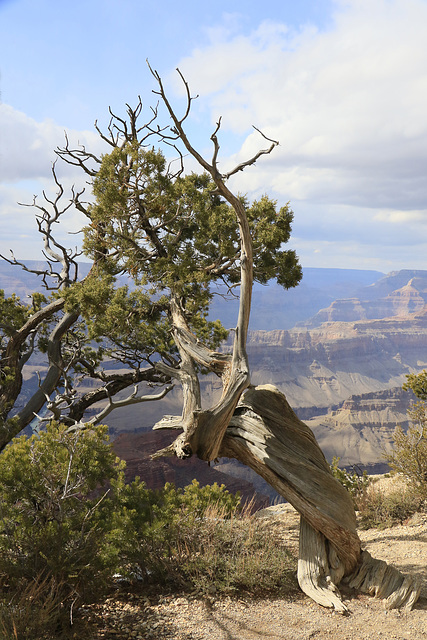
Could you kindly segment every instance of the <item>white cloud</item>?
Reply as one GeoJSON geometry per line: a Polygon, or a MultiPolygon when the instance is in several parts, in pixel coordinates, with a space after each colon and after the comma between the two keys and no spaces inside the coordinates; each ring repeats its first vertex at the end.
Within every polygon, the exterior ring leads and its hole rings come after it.
{"type": "MultiPolygon", "coordinates": [[[[220,167],[226,171],[267,145],[251,128],[253,124],[281,144],[273,153],[231,180],[233,187],[255,197],[267,192],[283,202],[290,200],[295,213],[294,243],[306,266],[360,266],[379,268],[380,260],[392,269],[408,266],[426,267],[427,176],[427,49],[425,45],[425,26],[427,22],[427,0],[335,0],[335,12],[323,30],[307,24],[298,29],[284,22],[263,21],[250,32],[246,28],[249,22],[237,14],[227,14],[220,23],[205,29],[206,43],[177,64],[200,99],[193,103],[193,113],[188,122],[197,144],[210,157],[209,129],[221,114],[220,148],[224,155],[220,167]],[[240,150],[231,156],[231,144],[240,150]]],[[[0,246],[11,229],[9,217],[19,211],[12,202],[28,202],[48,184],[55,147],[64,141],[63,128],[53,121],[38,122],[4,104],[0,109],[0,182],[5,183],[0,195],[0,246]]],[[[96,132],[70,132],[73,145],[79,140],[97,153],[100,143],[96,132]]],[[[67,184],[81,181],[80,172],[61,166],[67,184]]],[[[21,209],[18,225],[26,226],[21,209]]],[[[70,230],[77,227],[77,221],[70,221],[70,230]]]]}
{"type": "MultiPolygon", "coordinates": [[[[44,189],[48,197],[56,196],[49,179],[27,182],[22,182],[14,184],[0,185],[0,255],[9,256],[11,250],[18,259],[42,259],[43,238],[38,231],[36,220],[36,214],[41,213],[33,207],[20,205],[32,205],[34,194],[38,194],[36,202],[41,205],[45,204],[41,193],[44,189]]],[[[61,219],[61,223],[55,227],[55,239],[65,247],[71,250],[81,246],[82,236],[76,232],[88,222],[80,212],[70,208],[61,219]]],[[[70,183],[68,178],[63,181],[65,191],[62,205],[68,203],[70,196],[69,189],[70,183]]]]}
{"type": "MultiPolygon", "coordinates": [[[[24,180],[50,177],[52,164],[56,157],[54,152],[57,147],[63,147],[65,142],[65,129],[51,120],[38,122],[4,103],[0,108],[0,183],[12,183],[24,180]]],[[[99,137],[95,132],[84,131],[80,132],[68,131],[67,134],[72,145],[82,144],[90,146],[94,153],[100,152],[102,147],[99,137]]],[[[74,171],[70,167],[64,166],[61,172],[65,175],[69,175],[74,171]]]]}
{"type": "Polygon", "coordinates": [[[332,261],[341,260],[341,266],[372,260],[373,266],[380,259],[395,268],[417,264],[418,268],[427,268],[425,257],[427,209],[427,119],[424,114],[427,101],[427,49],[425,45],[425,27],[427,23],[427,0],[336,0],[333,21],[324,31],[308,26],[297,32],[284,24],[263,23],[251,33],[235,33],[224,40],[211,31],[211,42],[180,62],[179,67],[210,109],[212,121],[222,114],[224,139],[229,133],[244,135],[244,141],[238,153],[226,159],[224,167],[251,157],[265,143],[250,127],[255,124],[267,135],[280,141],[280,147],[234,179],[233,187],[254,196],[267,192],[285,202],[290,200],[295,212],[294,232],[298,237],[305,265],[318,264],[332,250],[332,261]],[[334,244],[320,251],[318,245],[327,242],[329,237],[334,244]]]}
{"type": "MultiPolygon", "coordinates": [[[[43,190],[51,200],[59,190],[52,177],[52,163],[56,159],[55,148],[64,146],[65,141],[64,128],[50,120],[38,122],[7,105],[0,105],[0,253],[9,255],[9,249],[13,250],[18,258],[40,258],[43,245],[42,238],[38,233],[35,217],[38,212],[35,208],[18,204],[30,205],[36,196],[38,205],[43,205],[43,190]]],[[[81,235],[74,235],[86,222],[84,215],[71,208],[61,220],[61,224],[55,229],[56,239],[66,247],[72,249],[81,244],[81,235]]],[[[71,195],[70,188],[75,184],[79,191],[85,187],[89,197],[90,192],[85,175],[77,168],[59,160],[56,166],[56,174],[65,191],[60,206],[64,206],[69,202],[71,195]]],[[[104,151],[106,146],[95,132],[81,131],[67,131],[70,147],[75,149],[79,144],[84,145],[98,156],[104,151]]]]}
{"type": "MultiPolygon", "coordinates": [[[[420,0],[371,0],[337,3],[334,28],[323,32],[308,28],[297,34],[288,30],[286,26],[264,23],[249,35],[235,35],[230,41],[214,40],[204,49],[181,61],[179,66],[190,82],[210,102],[213,115],[222,114],[224,126],[241,133],[254,124],[282,143],[269,163],[268,171],[258,168],[255,181],[277,188],[277,176],[271,170],[273,164],[276,171],[285,168],[279,181],[290,198],[331,198],[336,202],[357,201],[364,206],[383,206],[388,191],[393,202],[398,197],[402,206],[417,206],[427,195],[427,183],[422,187],[427,166],[427,121],[425,117],[425,105],[427,101],[427,50],[425,46],[425,25],[427,21],[427,3],[420,0]],[[393,189],[389,182],[400,182],[400,189],[393,189]],[[290,183],[283,180],[290,171],[290,183]],[[375,178],[376,190],[370,187],[375,178]]],[[[256,135],[249,135],[237,159],[252,154],[260,143],[256,135]]]]}

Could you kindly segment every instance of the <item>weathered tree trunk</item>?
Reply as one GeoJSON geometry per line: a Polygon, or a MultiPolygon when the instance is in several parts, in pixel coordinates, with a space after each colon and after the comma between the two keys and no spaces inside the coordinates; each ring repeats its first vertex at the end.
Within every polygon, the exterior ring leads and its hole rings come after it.
{"type": "MultiPolygon", "coordinates": [[[[343,612],[347,610],[341,600],[337,585],[345,578],[360,589],[387,599],[388,606],[411,608],[418,597],[420,588],[415,579],[405,578],[397,571],[361,552],[361,545],[356,530],[356,518],[351,496],[335,478],[310,429],[297,418],[281,392],[272,386],[250,388],[250,372],[246,348],[253,279],[253,251],[251,235],[243,201],[232,193],[225,183],[230,176],[255,163],[261,155],[269,154],[278,143],[272,140],[269,149],[261,151],[226,175],[220,173],[217,164],[219,146],[217,138],[220,122],[211,137],[214,147],[212,162],[207,162],[192,146],[183,128],[183,124],[189,113],[192,99],[186,81],[187,110],[183,118],[179,119],[168,101],[159,73],[152,71],[158,83],[160,95],[174,124],[171,132],[181,140],[187,150],[211,176],[216,186],[216,190],[234,209],[239,230],[241,247],[240,264],[240,302],[231,356],[212,352],[191,335],[186,324],[179,315],[179,304],[173,317],[175,341],[182,359],[182,370],[169,373],[182,379],[184,394],[184,409],[181,417],[167,416],[153,428],[182,428],[181,433],[171,445],[152,456],[175,455],[183,459],[195,454],[201,459],[209,461],[219,457],[235,458],[253,469],[298,510],[301,515],[298,579],[302,590],[320,604],[343,612]],[[202,411],[197,381],[190,382],[186,377],[196,377],[195,366],[187,366],[192,360],[222,376],[223,392],[218,404],[202,411]]],[[[165,372],[165,366],[160,363],[159,370],[165,372]]]]}
{"type": "Polygon", "coordinates": [[[261,476],[301,513],[298,579],[301,589],[318,603],[344,613],[348,610],[341,600],[338,584],[344,579],[350,586],[385,599],[387,607],[411,609],[420,592],[420,583],[413,577],[404,578],[402,574],[384,562],[375,560],[366,552],[361,552],[361,544],[356,531],[356,520],[353,503],[350,495],[332,475],[330,468],[310,429],[299,420],[280,391],[270,385],[255,388],[251,387],[244,393],[226,432],[219,455],[237,459],[254,470],[261,476]]]}

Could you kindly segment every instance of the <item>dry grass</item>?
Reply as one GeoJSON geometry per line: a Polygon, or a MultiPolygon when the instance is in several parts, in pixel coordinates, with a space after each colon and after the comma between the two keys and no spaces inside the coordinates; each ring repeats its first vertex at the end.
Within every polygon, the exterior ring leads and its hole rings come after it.
{"type": "Polygon", "coordinates": [[[76,638],[77,627],[72,625],[73,619],[73,611],[72,607],[65,608],[61,600],[61,589],[51,577],[40,577],[24,585],[22,589],[14,589],[13,591],[3,590],[0,602],[0,636],[2,640],[46,640],[76,638]]]}
{"type": "Polygon", "coordinates": [[[386,528],[398,524],[402,524],[417,512],[424,509],[424,497],[400,475],[372,477],[371,482],[359,500],[359,524],[362,529],[375,528],[386,528]]]}

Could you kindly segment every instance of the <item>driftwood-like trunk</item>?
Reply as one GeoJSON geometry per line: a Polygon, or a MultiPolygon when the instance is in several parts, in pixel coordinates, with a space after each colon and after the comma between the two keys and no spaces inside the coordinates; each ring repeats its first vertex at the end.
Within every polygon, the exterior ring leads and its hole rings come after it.
{"type": "Polygon", "coordinates": [[[373,559],[367,551],[362,552],[359,538],[356,531],[356,518],[351,497],[342,485],[332,476],[329,466],[310,429],[298,419],[281,392],[271,385],[248,389],[244,394],[227,429],[220,455],[235,458],[255,471],[261,476],[301,513],[298,579],[301,589],[318,603],[344,613],[348,610],[341,600],[338,584],[344,580],[349,586],[384,599],[387,607],[411,609],[418,598],[421,586],[418,580],[411,576],[405,578],[399,571],[383,562],[373,559]]]}
{"type": "Polygon", "coordinates": [[[178,304],[173,306],[172,315],[175,342],[181,357],[181,369],[173,369],[160,363],[157,369],[181,380],[184,394],[184,408],[181,416],[167,416],[153,428],[175,428],[183,431],[171,445],[153,456],[174,455],[181,458],[197,455],[200,459],[209,461],[219,457],[235,458],[259,474],[299,511],[301,517],[298,577],[302,590],[319,604],[343,612],[347,610],[341,599],[337,585],[344,580],[363,591],[386,599],[387,606],[411,608],[419,595],[420,585],[411,577],[406,579],[396,570],[362,552],[356,529],[356,518],[351,496],[334,477],[310,429],[298,419],[281,392],[272,386],[251,388],[246,344],[250,313],[253,276],[253,246],[244,203],[229,190],[225,183],[230,176],[255,163],[260,156],[271,152],[278,143],[270,140],[271,145],[225,175],[219,172],[217,162],[219,147],[217,137],[220,121],[211,137],[214,147],[212,162],[207,162],[192,146],[182,126],[190,111],[191,99],[188,86],[185,81],[188,101],[186,114],[179,120],[165,94],[160,76],[153,72],[159,87],[158,93],[163,101],[173,122],[172,132],[184,145],[186,149],[212,177],[217,191],[234,209],[240,236],[240,304],[231,355],[212,352],[191,334],[178,304]],[[212,408],[202,409],[194,362],[222,377],[223,391],[221,399],[212,408]]]}

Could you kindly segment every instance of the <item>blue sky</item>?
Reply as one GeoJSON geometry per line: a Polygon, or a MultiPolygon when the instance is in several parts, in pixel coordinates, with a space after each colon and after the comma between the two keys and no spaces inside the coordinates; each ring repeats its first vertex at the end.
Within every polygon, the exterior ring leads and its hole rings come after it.
{"type": "MultiPolygon", "coordinates": [[[[63,143],[65,130],[74,143],[80,142],[99,153],[103,149],[93,126],[96,118],[102,126],[108,122],[108,106],[123,115],[126,103],[135,104],[139,94],[147,108],[156,101],[154,83],[145,63],[146,58],[161,73],[176,108],[182,106],[182,90],[174,68],[180,67],[198,98],[189,125],[189,135],[202,152],[209,153],[209,135],[218,116],[222,116],[221,150],[224,169],[252,155],[263,144],[252,128],[253,124],[281,143],[273,154],[234,179],[231,187],[254,198],[266,192],[281,203],[290,202],[295,214],[291,246],[297,250],[303,266],[374,269],[386,272],[403,268],[427,268],[427,0],[328,0],[218,1],[214,3],[122,0],[75,0],[71,3],[48,0],[0,0],[0,254],[13,249],[17,258],[40,258],[41,245],[31,208],[18,207],[17,202],[28,203],[45,188],[51,194],[50,170],[55,147],[63,143]]],[[[83,221],[71,212],[58,232],[62,241],[75,245],[80,237],[73,235],[83,221]]],[[[57,167],[64,185],[83,183],[82,177],[68,167],[57,167]]]]}

